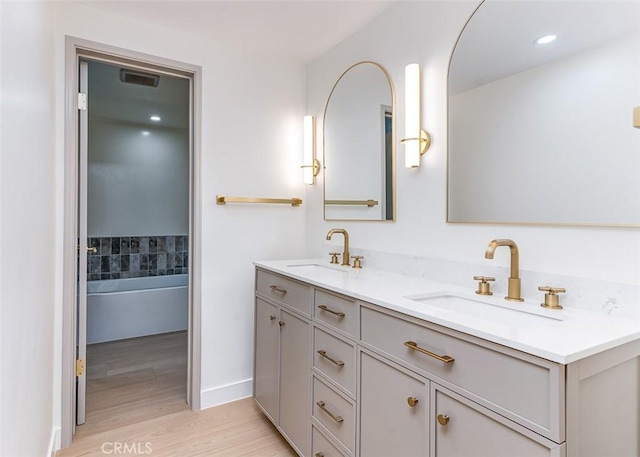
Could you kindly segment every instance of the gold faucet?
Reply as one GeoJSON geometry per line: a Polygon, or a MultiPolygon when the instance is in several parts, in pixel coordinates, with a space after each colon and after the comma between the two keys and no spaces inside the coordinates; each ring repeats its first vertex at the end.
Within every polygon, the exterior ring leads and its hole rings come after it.
{"type": "Polygon", "coordinates": [[[331,240],[332,236],[336,233],[340,233],[344,235],[344,248],[342,256],[343,256],[342,261],[342,265],[346,266],[350,266],[349,245],[349,235],[345,229],[331,229],[326,236],[326,240],[331,240]]]}
{"type": "Polygon", "coordinates": [[[521,280],[519,277],[519,254],[517,245],[513,240],[507,239],[497,239],[491,241],[486,249],[485,256],[486,259],[493,259],[495,249],[500,246],[508,246],[510,249],[510,276],[508,279],[508,293],[505,299],[515,301],[524,301],[521,297],[521,280]]]}

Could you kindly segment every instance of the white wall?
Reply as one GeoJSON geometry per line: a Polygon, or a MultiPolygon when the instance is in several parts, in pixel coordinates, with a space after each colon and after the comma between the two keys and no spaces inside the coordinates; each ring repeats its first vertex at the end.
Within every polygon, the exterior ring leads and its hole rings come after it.
{"type": "Polygon", "coordinates": [[[141,127],[102,119],[89,119],[88,202],[88,237],[100,237],[166,235],[188,235],[189,207],[189,135],[187,129],[141,127]],[[142,135],[143,129],[149,135],[142,135]]]}
{"type": "Polygon", "coordinates": [[[54,370],[53,358],[55,289],[54,283],[56,219],[55,208],[54,163],[53,83],[52,33],[53,13],[50,5],[26,2],[1,2],[2,120],[1,147],[1,210],[0,265],[2,318],[1,323],[1,366],[2,388],[0,396],[0,456],[45,456],[49,450],[52,431],[53,384],[54,370]]]}
{"type": "MultiPolygon", "coordinates": [[[[508,265],[508,250],[496,253],[496,260],[484,260],[484,249],[492,238],[513,238],[520,247],[522,269],[636,284],[640,284],[640,237],[638,229],[471,225],[446,224],[447,82],[448,63],[455,41],[478,2],[458,1],[454,2],[404,2],[394,6],[309,66],[307,76],[307,114],[317,116],[321,113],[331,88],[343,69],[359,60],[373,60],[384,66],[390,73],[396,89],[398,113],[403,113],[403,71],[406,64],[416,62],[421,64],[423,71],[422,111],[424,128],[432,134],[433,144],[417,170],[402,168],[404,150],[397,144],[397,223],[351,222],[325,222],[322,218],[322,175],[319,176],[319,184],[307,190],[307,256],[321,255],[326,232],[332,227],[339,226],[349,229],[352,246],[370,249],[478,264],[508,265]]],[[[400,114],[396,124],[397,131],[404,131],[404,119],[400,114]]]]}

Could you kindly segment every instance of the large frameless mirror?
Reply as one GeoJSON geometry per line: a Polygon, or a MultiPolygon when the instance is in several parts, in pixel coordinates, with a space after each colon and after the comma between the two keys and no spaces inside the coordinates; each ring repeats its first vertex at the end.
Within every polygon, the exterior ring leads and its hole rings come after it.
{"type": "Polygon", "coordinates": [[[486,1],[476,11],[465,27],[457,43],[450,62],[449,87],[448,222],[549,224],[607,226],[640,226],[640,129],[633,126],[634,107],[640,106],[640,2],[616,1],[486,1]]]}
{"type": "Polygon", "coordinates": [[[359,62],[348,68],[338,79],[329,96],[324,113],[324,215],[326,220],[357,220],[390,221],[395,219],[394,175],[394,93],[390,77],[384,68],[373,62],[359,62]]]}

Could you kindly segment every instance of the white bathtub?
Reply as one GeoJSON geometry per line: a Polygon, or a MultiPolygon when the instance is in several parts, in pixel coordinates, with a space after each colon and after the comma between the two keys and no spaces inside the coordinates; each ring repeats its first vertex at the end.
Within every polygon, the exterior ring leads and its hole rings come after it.
{"type": "Polygon", "coordinates": [[[188,275],[176,275],[94,281],[89,281],[87,287],[87,343],[89,344],[176,331],[186,330],[188,325],[188,275]]]}

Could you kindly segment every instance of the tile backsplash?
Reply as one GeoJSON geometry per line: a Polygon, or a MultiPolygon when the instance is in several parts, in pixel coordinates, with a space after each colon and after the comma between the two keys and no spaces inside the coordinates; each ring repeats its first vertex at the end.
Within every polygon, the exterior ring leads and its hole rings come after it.
{"type": "Polygon", "coordinates": [[[96,248],[96,253],[89,252],[87,268],[87,280],[100,280],[181,274],[188,274],[188,248],[189,244],[187,235],[171,235],[167,236],[96,237],[89,237],[87,246],[96,248]]]}

